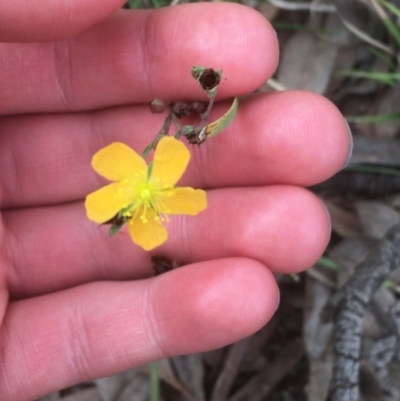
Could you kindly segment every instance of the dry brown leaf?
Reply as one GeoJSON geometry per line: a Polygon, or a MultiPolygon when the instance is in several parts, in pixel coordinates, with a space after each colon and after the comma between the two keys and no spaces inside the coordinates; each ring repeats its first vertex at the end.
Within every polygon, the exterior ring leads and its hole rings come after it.
{"type": "Polygon", "coordinates": [[[188,389],[184,386],[176,376],[171,363],[170,359],[163,359],[158,361],[159,365],[159,374],[160,378],[166,382],[181,393],[189,401],[199,401],[195,396],[190,393],[188,389]]]}
{"type": "Polygon", "coordinates": [[[328,387],[331,375],[332,367],[331,341],[333,327],[332,323],[323,323],[320,316],[322,311],[333,292],[331,289],[309,277],[306,277],[306,304],[304,312],[305,316],[304,321],[304,339],[306,352],[309,358],[310,370],[310,376],[307,391],[309,401],[317,401],[324,400],[328,392],[328,387]]]}
{"type": "Polygon", "coordinates": [[[350,210],[346,210],[338,205],[332,201],[328,200],[323,200],[329,212],[331,219],[332,228],[336,233],[345,238],[353,237],[361,234],[362,230],[361,224],[359,218],[355,212],[350,210]]]}
{"type": "Polygon", "coordinates": [[[304,323],[304,335],[305,347],[307,354],[310,359],[318,359],[326,350],[332,334],[332,330],[333,326],[331,322],[327,323],[323,323],[320,316],[323,309],[333,293],[331,289],[309,277],[306,278],[306,306],[304,312],[305,316],[304,323]]]}
{"type": "Polygon", "coordinates": [[[201,354],[193,354],[191,355],[187,355],[179,356],[172,358],[173,364],[177,373],[179,379],[188,391],[196,397],[200,401],[205,401],[204,384],[204,369],[203,362],[201,354]]]}
{"type": "Polygon", "coordinates": [[[138,371],[134,370],[129,371],[114,375],[95,380],[96,385],[102,401],[116,401],[119,394],[121,394],[126,385],[132,380],[134,376],[138,374],[138,371]]]}
{"type": "MultiPolygon", "coordinates": [[[[281,61],[278,72],[278,81],[286,87],[290,89],[303,89],[312,91],[321,94],[325,93],[329,83],[337,54],[338,49],[338,45],[330,41],[325,40],[311,32],[302,31],[293,35],[287,42],[282,51],[281,61]]],[[[333,15],[328,18],[335,18],[333,15]]]]}
{"type": "Polygon", "coordinates": [[[273,21],[278,14],[279,13],[279,9],[273,5],[269,3],[265,2],[261,2],[260,4],[259,2],[258,10],[269,22],[273,21]]]}
{"type": "Polygon", "coordinates": [[[379,241],[365,237],[354,237],[352,238],[347,238],[339,243],[338,245],[329,252],[329,256],[339,264],[337,281],[339,289],[344,284],[353,273],[356,265],[364,259],[370,251],[377,243],[379,241]]]}
{"type": "Polygon", "coordinates": [[[377,164],[393,166],[400,165],[400,140],[386,140],[366,137],[361,135],[357,135],[353,137],[353,152],[351,157],[350,164],[377,164]]]}
{"type": "MultiPolygon", "coordinates": [[[[382,97],[378,97],[374,109],[374,114],[384,114],[397,113],[399,112],[400,94],[400,85],[396,85],[395,87],[388,89],[382,97]]],[[[398,136],[400,132],[400,119],[390,121],[373,124],[374,130],[374,136],[378,138],[385,139],[392,139],[398,136]]]]}
{"type": "Polygon", "coordinates": [[[136,370],[135,374],[130,381],[122,390],[120,394],[114,401],[149,401],[149,394],[150,388],[149,377],[144,373],[136,370]]]}
{"type": "Polygon", "coordinates": [[[355,203],[355,207],[361,223],[364,235],[377,239],[382,238],[389,229],[399,222],[400,218],[399,213],[384,203],[376,201],[360,201],[355,203]]]}

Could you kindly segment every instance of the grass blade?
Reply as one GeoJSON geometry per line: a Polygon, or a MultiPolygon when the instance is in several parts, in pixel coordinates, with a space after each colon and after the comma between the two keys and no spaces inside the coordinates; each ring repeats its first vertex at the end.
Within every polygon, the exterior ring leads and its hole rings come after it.
{"type": "Polygon", "coordinates": [[[394,5],[384,0],[379,0],[381,4],[385,6],[385,7],[399,18],[400,18],[400,9],[398,8],[394,5]]]}
{"type": "Polygon", "coordinates": [[[399,120],[400,118],[400,112],[394,112],[396,113],[380,114],[376,115],[358,116],[347,116],[345,117],[347,121],[347,122],[354,123],[379,123],[392,121],[399,120]]]}
{"type": "Polygon", "coordinates": [[[392,59],[384,53],[373,47],[369,47],[368,50],[373,54],[384,62],[389,66],[391,70],[395,70],[396,66],[392,59]]]}
{"type": "Polygon", "coordinates": [[[394,24],[392,20],[388,19],[383,22],[385,23],[386,27],[396,41],[398,46],[400,46],[400,32],[396,25],[394,24]]]}
{"type": "Polygon", "coordinates": [[[327,257],[322,257],[318,260],[317,264],[321,266],[326,267],[330,269],[337,270],[339,266],[338,267],[338,263],[334,261],[334,260],[327,257]]]}
{"type": "Polygon", "coordinates": [[[337,73],[339,74],[337,75],[342,76],[355,77],[376,80],[391,86],[395,86],[398,80],[400,80],[400,73],[391,73],[373,72],[358,70],[343,70],[337,73]]]}
{"type": "Polygon", "coordinates": [[[393,168],[385,167],[372,166],[360,165],[356,165],[352,166],[348,166],[343,170],[352,171],[367,172],[383,174],[398,176],[400,176],[400,170],[397,170],[393,168]]]}
{"type": "Polygon", "coordinates": [[[155,361],[150,363],[150,401],[159,401],[159,376],[158,361],[155,361]]]}

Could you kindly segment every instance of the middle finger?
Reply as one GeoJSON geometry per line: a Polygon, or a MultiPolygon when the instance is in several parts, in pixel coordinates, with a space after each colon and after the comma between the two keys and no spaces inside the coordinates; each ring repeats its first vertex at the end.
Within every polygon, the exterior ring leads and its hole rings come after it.
{"type": "MultiPolygon", "coordinates": [[[[272,184],[313,185],[330,177],[344,165],[350,149],[350,138],[347,125],[337,109],[328,100],[309,92],[289,91],[253,96],[241,103],[238,115],[231,126],[220,135],[207,141],[199,147],[191,147],[192,161],[180,184],[208,188],[272,184]]],[[[111,109],[90,113],[59,115],[12,117],[4,118],[0,123],[0,171],[8,172],[0,177],[1,207],[6,208],[55,204],[83,199],[90,192],[105,183],[90,167],[90,161],[93,154],[101,148],[115,141],[124,142],[140,153],[152,139],[162,124],[162,117],[153,115],[143,106],[111,109]]],[[[213,118],[225,111],[218,106],[213,118]]]]}

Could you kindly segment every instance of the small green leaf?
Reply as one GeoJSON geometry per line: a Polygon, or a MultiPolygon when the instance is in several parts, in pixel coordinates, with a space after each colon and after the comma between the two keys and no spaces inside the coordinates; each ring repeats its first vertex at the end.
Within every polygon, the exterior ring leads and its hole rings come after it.
{"type": "Polygon", "coordinates": [[[236,96],[229,110],[219,119],[207,125],[206,132],[207,139],[208,138],[215,136],[221,132],[231,124],[231,123],[234,119],[237,113],[239,105],[239,102],[237,97],[236,96]]]}
{"type": "Polygon", "coordinates": [[[113,236],[122,228],[123,224],[112,224],[109,230],[109,237],[112,237],[113,236]]]}
{"type": "Polygon", "coordinates": [[[142,0],[128,0],[128,2],[129,8],[134,9],[138,9],[145,8],[142,0]]]}
{"type": "Polygon", "coordinates": [[[191,73],[194,79],[198,80],[202,73],[204,72],[205,68],[200,66],[193,66],[191,70],[191,73]]]}
{"type": "Polygon", "coordinates": [[[187,136],[187,135],[192,133],[195,129],[195,127],[190,125],[186,125],[184,126],[180,129],[181,133],[183,136],[187,136]]]}

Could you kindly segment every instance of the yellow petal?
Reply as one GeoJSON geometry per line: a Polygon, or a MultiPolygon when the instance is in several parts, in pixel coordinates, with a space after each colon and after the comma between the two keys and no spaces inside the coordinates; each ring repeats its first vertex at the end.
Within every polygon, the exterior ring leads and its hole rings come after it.
{"type": "Polygon", "coordinates": [[[133,241],[135,243],[143,248],[144,250],[149,251],[157,247],[166,241],[168,237],[168,234],[166,229],[160,221],[157,215],[153,209],[147,209],[145,217],[147,221],[145,223],[140,219],[141,209],[138,213],[137,217],[133,219],[128,222],[128,228],[133,241]]]}
{"type": "Polygon", "coordinates": [[[115,216],[119,211],[133,202],[130,188],[120,183],[112,183],[90,194],[86,197],[85,204],[86,212],[89,219],[97,223],[103,223],[115,216]]]}
{"type": "Polygon", "coordinates": [[[100,150],[93,156],[92,163],[93,169],[100,175],[112,181],[121,181],[127,178],[135,178],[141,181],[145,180],[147,177],[147,165],[143,158],[139,156],[136,152],[126,145],[119,142],[115,142],[100,150]]]}
{"type": "Polygon", "coordinates": [[[173,187],[181,177],[186,169],[190,159],[190,152],[183,143],[172,137],[163,137],[158,144],[155,151],[153,162],[152,172],[150,180],[152,182],[159,182],[167,187],[173,187]]]}
{"type": "Polygon", "coordinates": [[[196,190],[192,188],[188,187],[183,187],[181,188],[176,188],[166,192],[166,196],[163,196],[161,200],[165,206],[168,214],[181,214],[196,215],[207,207],[207,203],[206,192],[202,190],[196,190]]]}

